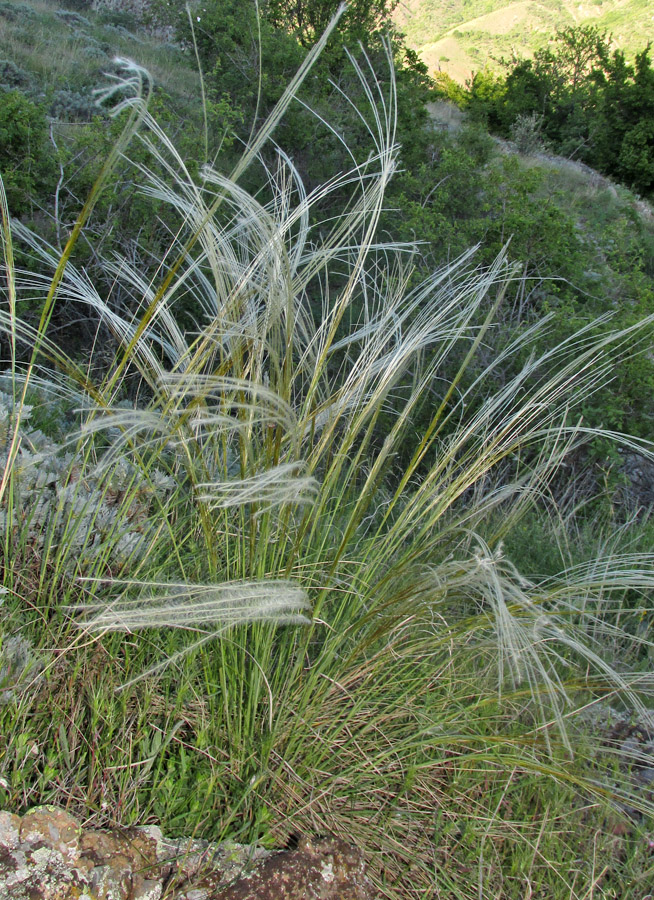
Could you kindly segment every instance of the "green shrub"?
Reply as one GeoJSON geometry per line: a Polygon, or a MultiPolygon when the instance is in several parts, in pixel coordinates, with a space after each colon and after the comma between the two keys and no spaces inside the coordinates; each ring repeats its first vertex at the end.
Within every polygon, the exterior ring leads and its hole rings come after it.
{"type": "Polygon", "coordinates": [[[29,73],[19,67],[11,60],[0,60],[0,86],[9,89],[25,89],[31,86],[32,80],[29,73]]]}
{"type": "Polygon", "coordinates": [[[38,15],[35,10],[27,3],[15,2],[15,0],[0,0],[0,15],[9,21],[28,24],[37,21],[38,15]]]}
{"type": "Polygon", "coordinates": [[[77,12],[65,9],[59,9],[55,11],[55,15],[64,23],[73,27],[91,27],[91,21],[77,12]]]}
{"type": "Polygon", "coordinates": [[[127,30],[131,33],[135,31],[138,23],[134,14],[128,10],[124,9],[100,7],[98,13],[99,21],[105,25],[114,26],[127,30]]]}
{"type": "Polygon", "coordinates": [[[510,132],[511,138],[516,145],[519,153],[529,155],[544,150],[544,144],[542,134],[542,117],[534,113],[527,115],[519,115],[511,126],[510,132]]]}
{"type": "Polygon", "coordinates": [[[45,197],[54,186],[56,169],[55,153],[48,140],[47,125],[43,109],[19,91],[10,91],[3,94],[0,106],[0,172],[4,181],[6,193],[15,215],[30,210],[33,197],[45,197]]]}
{"type": "Polygon", "coordinates": [[[652,116],[654,97],[654,77],[649,46],[636,55],[633,65],[627,63],[623,51],[610,49],[611,38],[595,26],[584,25],[559,29],[551,45],[537,50],[532,59],[517,59],[510,64],[505,79],[486,72],[477,73],[471,81],[464,103],[475,118],[488,124],[491,130],[507,137],[519,121],[522,129],[532,116],[540,123],[539,130],[557,152],[570,158],[581,158],[602,172],[620,179],[641,193],[651,192],[654,181],[654,128],[652,116]]]}
{"type": "Polygon", "coordinates": [[[89,122],[93,116],[102,113],[93,97],[89,94],[66,90],[59,90],[54,92],[50,106],[50,115],[64,121],[74,121],[89,122]]]}

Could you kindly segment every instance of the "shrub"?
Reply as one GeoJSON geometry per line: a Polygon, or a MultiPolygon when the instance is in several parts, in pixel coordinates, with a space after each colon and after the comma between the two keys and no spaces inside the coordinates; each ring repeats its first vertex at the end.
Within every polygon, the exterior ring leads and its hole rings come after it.
{"type": "Polygon", "coordinates": [[[55,10],[55,15],[64,23],[72,27],[91,27],[91,21],[77,12],[71,10],[61,9],[55,10]]]}
{"type": "Polygon", "coordinates": [[[124,38],[128,38],[129,40],[138,44],[144,43],[142,38],[141,38],[131,30],[123,24],[117,24],[112,22],[110,23],[105,23],[105,31],[109,31],[110,33],[124,38]]]}
{"type": "Polygon", "coordinates": [[[535,113],[519,115],[512,125],[510,130],[511,138],[516,145],[518,152],[525,155],[530,155],[544,149],[544,143],[542,135],[542,129],[543,117],[535,113]]]}
{"type": "Polygon", "coordinates": [[[50,107],[50,116],[66,121],[78,121],[89,122],[93,116],[101,112],[91,95],[68,90],[59,90],[54,92],[50,107]]]}
{"type": "Polygon", "coordinates": [[[12,22],[16,22],[28,24],[37,21],[37,13],[30,5],[12,0],[0,0],[0,15],[12,22]]]}
{"type": "Polygon", "coordinates": [[[138,28],[137,18],[135,14],[126,9],[113,9],[100,6],[98,10],[99,21],[104,24],[110,26],[116,26],[129,32],[133,38],[133,32],[138,28]]]}
{"type": "Polygon", "coordinates": [[[0,168],[9,200],[16,215],[30,208],[32,197],[44,195],[54,184],[56,166],[53,152],[48,143],[47,126],[43,109],[20,92],[15,90],[4,93],[0,105],[0,168]]]}
{"type": "Polygon", "coordinates": [[[19,67],[11,60],[0,60],[0,86],[10,89],[27,89],[31,84],[31,76],[24,70],[19,67]]]}

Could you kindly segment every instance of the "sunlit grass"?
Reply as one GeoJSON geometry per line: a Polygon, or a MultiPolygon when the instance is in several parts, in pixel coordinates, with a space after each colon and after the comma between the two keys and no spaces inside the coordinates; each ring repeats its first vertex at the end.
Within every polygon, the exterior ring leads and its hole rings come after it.
{"type": "Polygon", "coordinates": [[[180,49],[162,44],[161,39],[141,31],[132,35],[125,29],[110,28],[111,22],[105,22],[97,11],[90,9],[77,13],[88,23],[76,26],[73,21],[69,24],[57,16],[57,10],[67,11],[66,3],[48,2],[40,3],[32,1],[24,4],[17,3],[13,15],[4,17],[0,9],[0,58],[8,58],[35,77],[38,84],[50,90],[68,90],[86,92],[95,87],[102,72],[111,66],[113,56],[138,56],[158,86],[176,98],[198,96],[200,89],[199,79],[191,58],[187,59],[180,49]]]}

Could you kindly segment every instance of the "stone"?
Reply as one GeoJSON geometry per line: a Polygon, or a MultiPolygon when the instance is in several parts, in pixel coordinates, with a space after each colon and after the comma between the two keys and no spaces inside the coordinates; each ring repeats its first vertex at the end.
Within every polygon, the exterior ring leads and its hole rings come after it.
{"type": "Polygon", "coordinates": [[[158,826],[139,826],[127,829],[125,833],[129,840],[133,849],[140,857],[145,865],[154,866],[160,861],[164,851],[162,847],[163,837],[161,830],[158,826]]]}
{"type": "Polygon", "coordinates": [[[219,843],[190,839],[166,840],[157,826],[105,829],[82,828],[77,820],[64,810],[52,806],[35,808],[22,817],[0,811],[0,900],[165,900],[254,900],[372,900],[374,895],[360,851],[337,838],[302,839],[296,849],[273,854],[265,849],[228,842],[219,843]]]}
{"type": "Polygon", "coordinates": [[[132,862],[132,886],[133,900],[158,900],[162,893],[161,878],[153,880],[155,875],[162,876],[158,853],[163,839],[161,830],[155,826],[141,828],[134,827],[126,830],[125,835],[129,843],[132,862]]]}
{"type": "Polygon", "coordinates": [[[160,900],[163,893],[163,885],[161,880],[147,880],[143,879],[138,886],[133,886],[133,900],[160,900]]]}
{"type": "Polygon", "coordinates": [[[32,847],[28,852],[19,850],[12,854],[0,849],[0,900],[68,900],[80,900],[87,895],[87,884],[62,853],[47,846],[32,847]]]}
{"type": "Polygon", "coordinates": [[[101,866],[110,861],[117,862],[121,865],[129,866],[135,854],[128,837],[124,836],[118,832],[106,830],[86,829],[79,842],[80,856],[93,861],[97,866],[101,866]]]}
{"type": "Polygon", "coordinates": [[[19,816],[6,812],[0,812],[0,847],[4,847],[8,850],[13,850],[17,848],[20,842],[20,830],[21,820],[19,816]]]}
{"type": "Polygon", "coordinates": [[[227,888],[215,894],[213,900],[296,900],[373,900],[374,892],[366,873],[363,856],[358,849],[337,838],[310,839],[303,838],[296,849],[282,852],[269,857],[251,873],[227,888]]]}
{"type": "Polygon", "coordinates": [[[122,831],[88,829],[80,840],[80,862],[91,863],[90,881],[98,900],[157,900],[162,891],[160,882],[162,875],[159,854],[162,837],[159,829],[153,834],[144,829],[133,828],[122,831]]]}
{"type": "Polygon", "coordinates": [[[34,849],[45,846],[57,851],[69,862],[76,860],[78,855],[81,830],[80,823],[66,811],[54,806],[42,806],[33,809],[22,817],[20,828],[20,842],[34,849]]]}
{"type": "Polygon", "coordinates": [[[90,882],[93,895],[98,900],[132,900],[132,876],[130,867],[121,860],[108,860],[107,864],[94,867],[90,874],[90,882]]]}

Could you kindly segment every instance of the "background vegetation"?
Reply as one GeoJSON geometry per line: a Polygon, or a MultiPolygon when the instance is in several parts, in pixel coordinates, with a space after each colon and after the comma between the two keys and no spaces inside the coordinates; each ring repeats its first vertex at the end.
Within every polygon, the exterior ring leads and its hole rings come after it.
{"type": "Polygon", "coordinates": [[[642,48],[654,26],[650,4],[645,0],[602,0],[580,3],[569,0],[546,0],[536,3],[529,0],[407,0],[397,7],[394,18],[400,29],[406,33],[408,43],[428,66],[431,76],[443,72],[462,84],[476,72],[487,69],[495,73],[502,72],[501,60],[516,57],[531,57],[535,51],[547,47],[557,29],[590,26],[612,34],[618,48],[631,58],[642,48]]]}
{"type": "Polygon", "coordinates": [[[654,74],[649,45],[636,54],[633,65],[627,64],[623,51],[611,50],[608,35],[592,27],[559,30],[553,46],[536,52],[533,59],[513,61],[505,78],[495,77],[486,72],[475,75],[462,99],[476,117],[484,119],[494,132],[524,140],[539,141],[567,157],[579,159],[629,185],[640,194],[649,195],[654,189],[654,74]]]}

